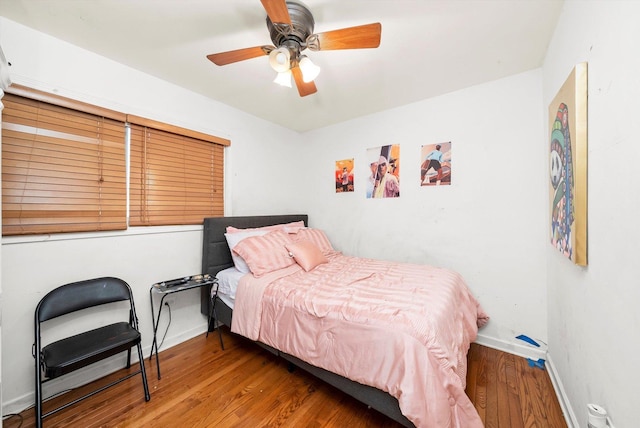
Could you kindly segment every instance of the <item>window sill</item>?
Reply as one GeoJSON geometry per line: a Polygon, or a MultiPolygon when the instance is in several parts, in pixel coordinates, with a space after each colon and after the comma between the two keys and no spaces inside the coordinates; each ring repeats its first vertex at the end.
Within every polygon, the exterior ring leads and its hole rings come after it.
{"type": "Polygon", "coordinates": [[[68,233],[33,235],[26,235],[2,237],[2,246],[7,245],[27,243],[45,242],[71,240],[109,238],[113,238],[123,236],[129,236],[155,234],[182,233],[195,231],[200,232],[204,229],[202,225],[186,225],[182,226],[153,226],[131,227],[125,230],[97,232],[68,233]]]}

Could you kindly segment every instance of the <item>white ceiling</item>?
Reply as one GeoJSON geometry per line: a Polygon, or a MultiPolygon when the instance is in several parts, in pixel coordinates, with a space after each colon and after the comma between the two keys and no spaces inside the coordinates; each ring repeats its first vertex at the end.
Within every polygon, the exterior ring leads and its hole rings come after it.
{"type": "Polygon", "coordinates": [[[562,0],[305,0],[304,4],[314,13],[315,33],[375,22],[382,23],[381,45],[376,49],[309,52],[308,56],[323,70],[315,82],[319,92],[301,99],[295,90],[272,84],[275,72],[269,67],[267,56],[219,67],[205,58],[208,54],[248,47],[272,44],[265,22],[266,13],[258,0],[0,0],[0,14],[7,18],[264,119],[301,132],[380,111],[540,67],[562,7],[562,0]]]}

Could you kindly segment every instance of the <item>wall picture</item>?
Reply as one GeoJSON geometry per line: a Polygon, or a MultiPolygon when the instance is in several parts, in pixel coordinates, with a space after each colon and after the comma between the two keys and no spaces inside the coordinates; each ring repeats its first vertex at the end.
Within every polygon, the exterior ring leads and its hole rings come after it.
{"type": "Polygon", "coordinates": [[[549,106],[549,175],[550,209],[550,236],[552,245],[577,265],[587,266],[587,62],[577,65],[566,80],[549,106]]]}
{"type": "Polygon", "coordinates": [[[354,192],[354,172],[353,174],[354,158],[350,159],[346,159],[335,162],[335,179],[336,193],[350,192],[354,192]]]}
{"type": "Polygon", "coordinates": [[[421,186],[429,186],[450,185],[452,172],[451,161],[451,141],[442,143],[425,145],[421,146],[420,182],[421,186]]]}
{"type": "Polygon", "coordinates": [[[400,182],[399,178],[400,170],[400,147],[397,143],[396,145],[389,145],[372,148],[367,150],[367,156],[370,174],[367,181],[366,198],[394,198],[400,196],[400,182]]]}

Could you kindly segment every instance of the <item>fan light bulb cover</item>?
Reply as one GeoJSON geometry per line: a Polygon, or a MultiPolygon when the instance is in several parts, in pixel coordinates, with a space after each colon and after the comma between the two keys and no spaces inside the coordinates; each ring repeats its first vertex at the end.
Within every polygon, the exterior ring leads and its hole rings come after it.
{"type": "Polygon", "coordinates": [[[274,83],[290,88],[292,88],[291,77],[292,79],[292,74],[290,70],[289,70],[282,72],[278,72],[275,79],[274,78],[274,83]]]}
{"type": "Polygon", "coordinates": [[[269,55],[269,62],[271,67],[277,72],[281,73],[290,70],[290,51],[286,48],[283,47],[272,50],[269,55]]]}
{"type": "Polygon", "coordinates": [[[319,74],[321,69],[316,65],[304,54],[299,61],[299,67],[302,73],[304,83],[308,83],[314,80],[319,74]]]}

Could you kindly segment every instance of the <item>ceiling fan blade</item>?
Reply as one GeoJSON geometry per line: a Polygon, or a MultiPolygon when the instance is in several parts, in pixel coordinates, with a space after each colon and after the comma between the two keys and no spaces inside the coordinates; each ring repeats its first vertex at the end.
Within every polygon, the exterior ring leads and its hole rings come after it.
{"type": "Polygon", "coordinates": [[[271,46],[258,46],[230,51],[207,55],[207,58],[215,64],[219,66],[254,58],[261,56],[267,55],[275,48],[271,46]]]}
{"type": "Polygon", "coordinates": [[[291,70],[299,93],[301,97],[307,96],[317,92],[317,89],[313,81],[309,82],[304,82],[303,79],[302,73],[298,65],[295,65],[291,70]]]}
{"type": "Polygon", "coordinates": [[[266,11],[268,16],[272,23],[278,23],[291,25],[292,24],[287,5],[285,0],[261,0],[262,5],[266,11]]]}
{"type": "Polygon", "coordinates": [[[309,49],[318,51],[319,50],[360,49],[361,48],[376,48],[380,46],[381,30],[381,23],[373,23],[364,25],[335,30],[311,35],[307,40],[307,45],[309,49]]]}

